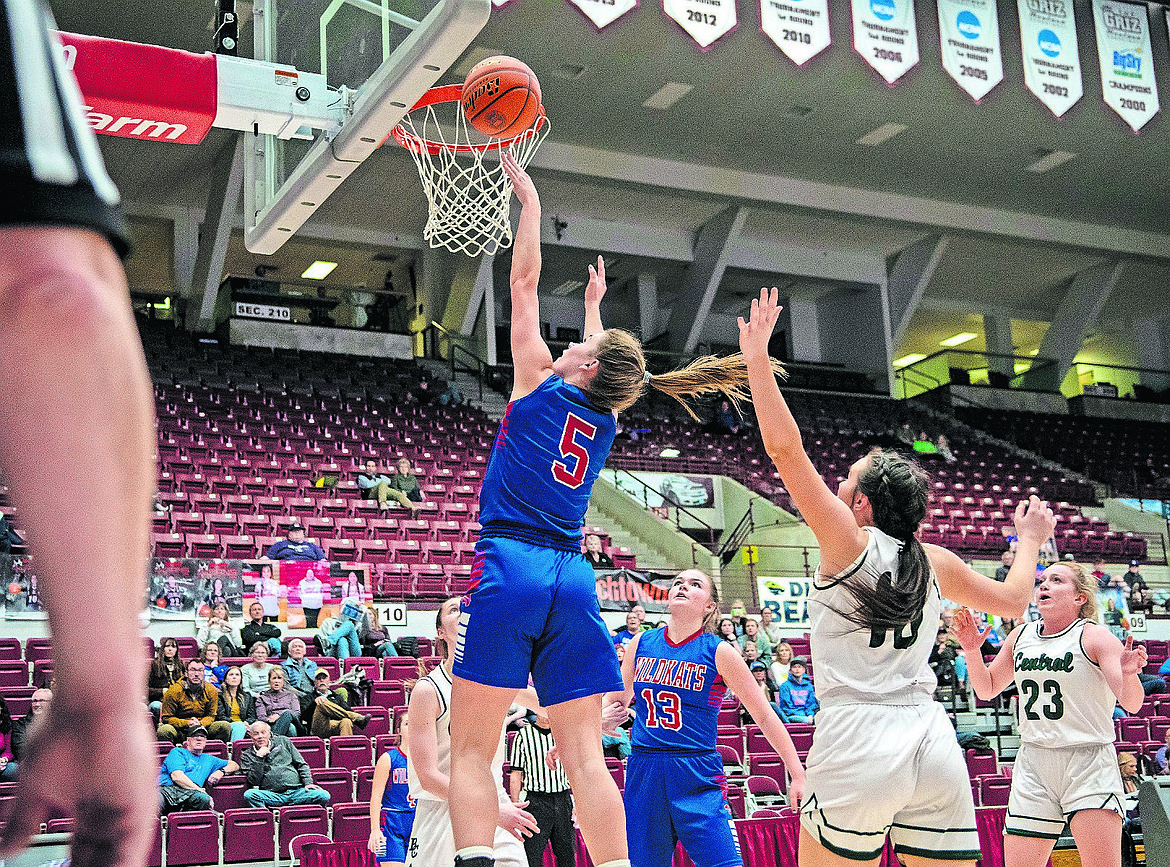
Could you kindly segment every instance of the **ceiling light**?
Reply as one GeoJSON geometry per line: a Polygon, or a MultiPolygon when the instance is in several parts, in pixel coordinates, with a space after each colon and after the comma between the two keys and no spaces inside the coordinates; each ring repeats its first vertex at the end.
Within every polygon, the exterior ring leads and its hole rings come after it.
{"type": "Polygon", "coordinates": [[[551,294],[559,296],[565,296],[585,286],[585,282],[578,280],[567,280],[552,290],[551,294]]]}
{"type": "Polygon", "coordinates": [[[1039,352],[1038,348],[1028,352],[1028,355],[1033,357],[1038,356],[1039,352]]]}
{"type": "Polygon", "coordinates": [[[669,108],[693,89],[693,85],[675,82],[667,82],[643,103],[644,107],[663,110],[669,108]]]}
{"type": "Polygon", "coordinates": [[[857,140],[857,144],[875,147],[900,134],[908,128],[906,125],[895,123],[887,123],[871,131],[871,132],[857,140]]]}
{"type": "Polygon", "coordinates": [[[311,265],[302,273],[301,278],[306,279],[321,280],[325,278],[336,268],[338,263],[318,260],[311,265]]]}
{"type": "Polygon", "coordinates": [[[895,360],[893,363],[894,368],[898,369],[908,366],[924,359],[926,356],[920,353],[912,353],[895,360]]]}
{"type": "Polygon", "coordinates": [[[1014,373],[1018,375],[1019,374],[1025,372],[1031,368],[1032,364],[1031,362],[1014,362],[1014,373]]]}
{"type": "Polygon", "coordinates": [[[1044,173],[1075,158],[1075,154],[1058,150],[1052,150],[1040,149],[1032,155],[1040,157],[1037,161],[1026,167],[1026,170],[1035,173],[1044,173]]]}
{"type": "Polygon", "coordinates": [[[659,457],[664,458],[678,458],[680,455],[680,449],[673,447],[666,447],[661,450],[659,457]]]}
{"type": "Polygon", "coordinates": [[[940,345],[948,347],[953,347],[961,345],[975,339],[978,335],[974,333],[967,332],[963,332],[941,341],[940,345]]]}

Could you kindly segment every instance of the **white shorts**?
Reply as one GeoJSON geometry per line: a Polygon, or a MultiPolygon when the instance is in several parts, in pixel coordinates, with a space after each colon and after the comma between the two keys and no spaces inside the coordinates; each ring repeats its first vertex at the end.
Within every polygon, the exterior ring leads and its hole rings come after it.
{"type": "Polygon", "coordinates": [[[1022,743],[1015,760],[1004,830],[1005,834],[1052,839],[1060,838],[1068,818],[1074,813],[1086,809],[1110,810],[1124,817],[1123,788],[1115,750],[1112,744],[1065,747],[1046,747],[1022,743]]]}
{"type": "Polygon", "coordinates": [[[819,712],[811,751],[808,755],[805,794],[801,810],[801,825],[830,852],[854,860],[871,860],[880,857],[888,833],[898,853],[947,860],[975,860],[981,856],[972,795],[967,769],[953,728],[940,704],[932,702],[915,705],[840,704],[819,712]]]}
{"type": "MultiPolygon", "coordinates": [[[[438,801],[420,798],[417,802],[415,817],[406,857],[405,867],[452,867],[455,856],[453,833],[448,804],[444,801],[438,801]]],[[[497,826],[494,844],[495,863],[501,867],[529,867],[523,844],[511,835],[497,826]]]]}

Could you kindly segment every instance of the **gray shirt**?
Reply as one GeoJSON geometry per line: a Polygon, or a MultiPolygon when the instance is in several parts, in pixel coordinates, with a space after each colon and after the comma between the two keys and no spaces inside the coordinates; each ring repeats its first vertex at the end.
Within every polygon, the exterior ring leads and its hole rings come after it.
{"type": "Polygon", "coordinates": [[[278,793],[283,793],[312,784],[311,769],[287,736],[271,735],[270,750],[265,756],[257,756],[255,744],[241,755],[241,768],[245,775],[248,788],[257,788],[278,793]]]}

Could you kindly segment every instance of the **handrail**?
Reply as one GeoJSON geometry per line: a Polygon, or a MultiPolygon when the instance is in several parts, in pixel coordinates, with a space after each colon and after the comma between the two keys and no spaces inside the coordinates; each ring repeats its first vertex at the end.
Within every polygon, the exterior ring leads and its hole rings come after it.
{"type": "Polygon", "coordinates": [[[695,529],[705,529],[707,537],[710,541],[703,547],[708,550],[714,545],[717,534],[714,528],[693,512],[655,489],[628,470],[618,467],[612,467],[615,479],[615,484],[619,473],[632,478],[642,489],[643,508],[650,510],[648,492],[652,491],[666,503],[677,510],[674,516],[674,524],[676,529],[685,533],[680,526],[679,513],[685,513],[701,526],[695,529]]]}
{"type": "Polygon", "coordinates": [[[452,382],[454,380],[457,369],[475,374],[478,388],[478,399],[481,406],[483,401],[483,386],[488,367],[487,363],[474,353],[455,343],[451,343],[449,347],[449,357],[452,382]],[[460,352],[474,361],[474,366],[457,367],[457,357],[460,352]]]}
{"type": "Polygon", "coordinates": [[[729,553],[740,547],[743,540],[754,531],[755,527],[754,521],[753,506],[756,497],[753,496],[749,501],[747,509],[737,524],[726,537],[725,541],[715,553],[722,559],[729,553]]]}

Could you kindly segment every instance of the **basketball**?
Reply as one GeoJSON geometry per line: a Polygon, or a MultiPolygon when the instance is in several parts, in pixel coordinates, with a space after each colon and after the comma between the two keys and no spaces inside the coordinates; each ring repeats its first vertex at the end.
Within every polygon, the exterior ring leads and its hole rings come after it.
{"type": "Polygon", "coordinates": [[[13,582],[8,585],[8,590],[9,594],[14,596],[19,594],[23,591],[21,585],[17,582],[13,582]]]}
{"type": "Polygon", "coordinates": [[[538,117],[541,104],[540,85],[533,71],[523,62],[509,56],[492,56],[478,63],[470,70],[462,89],[462,107],[469,123],[477,130],[486,135],[499,138],[511,137],[519,134],[530,127],[538,117]]]}

